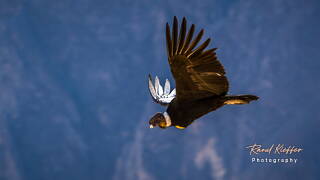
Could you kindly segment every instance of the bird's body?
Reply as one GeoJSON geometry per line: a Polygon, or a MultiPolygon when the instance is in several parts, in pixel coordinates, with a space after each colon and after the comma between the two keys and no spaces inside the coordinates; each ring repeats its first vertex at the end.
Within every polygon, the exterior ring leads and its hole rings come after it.
{"type": "Polygon", "coordinates": [[[218,60],[215,52],[216,48],[205,50],[205,48],[209,45],[210,39],[208,39],[194,50],[199,41],[200,41],[204,31],[202,29],[192,41],[192,39],[195,28],[193,24],[189,31],[186,30],[186,19],[183,18],[178,39],[178,22],[175,16],[174,18],[172,34],[171,36],[169,24],[166,25],[166,35],[168,60],[171,70],[176,83],[176,88],[170,94],[170,84],[167,79],[164,88],[160,85],[158,77],[156,77],[154,86],[150,74],[149,76],[149,89],[152,96],[155,101],[163,105],[167,105],[168,107],[165,113],[157,113],[149,122],[151,127],[157,126],[164,128],[171,126],[174,126],[178,128],[185,128],[195,120],[206,114],[219,108],[226,104],[247,104],[251,101],[259,98],[253,95],[236,95],[238,96],[227,95],[229,86],[227,78],[226,79],[224,68],[218,60]]]}
{"type": "Polygon", "coordinates": [[[173,100],[169,105],[166,111],[169,115],[171,119],[172,126],[184,128],[191,124],[193,121],[208,113],[217,109],[224,105],[223,98],[219,96],[212,96],[214,97],[209,97],[202,99],[189,101],[189,102],[180,101],[177,99],[173,99],[173,100]]]}

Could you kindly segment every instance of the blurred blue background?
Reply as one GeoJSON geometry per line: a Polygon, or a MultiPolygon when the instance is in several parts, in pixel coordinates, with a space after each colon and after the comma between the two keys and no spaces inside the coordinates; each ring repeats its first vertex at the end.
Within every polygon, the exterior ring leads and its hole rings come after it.
{"type": "Polygon", "coordinates": [[[26,1],[12,0],[0,0],[0,180],[96,180],[111,179],[115,180],[200,179],[232,180],[253,179],[320,179],[320,158],[319,154],[320,122],[319,102],[320,52],[319,2],[315,0],[271,0],[265,1],[249,0],[159,1],[60,0],[30,0],[26,1]],[[166,21],[171,23],[174,15],[187,18],[189,25],[195,22],[197,30],[205,28],[205,37],[213,37],[213,42],[209,47],[218,47],[218,56],[225,68],[231,85],[230,94],[257,94],[261,99],[248,105],[224,107],[201,118],[185,130],[170,128],[165,130],[148,128],[148,120],[154,113],[165,109],[152,101],[147,88],[147,74],[158,75],[162,81],[167,78],[173,81],[167,62],[164,31],[166,21]],[[256,143],[267,145],[276,144],[294,145],[304,148],[303,152],[285,157],[298,158],[298,164],[253,164],[245,146],[256,143]]]}

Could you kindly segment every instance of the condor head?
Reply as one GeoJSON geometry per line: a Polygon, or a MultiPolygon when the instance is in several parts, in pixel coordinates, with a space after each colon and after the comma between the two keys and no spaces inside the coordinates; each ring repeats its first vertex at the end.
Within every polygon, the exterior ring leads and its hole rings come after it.
{"type": "Polygon", "coordinates": [[[150,128],[154,128],[154,127],[158,126],[163,129],[168,127],[171,126],[171,120],[168,114],[166,113],[168,112],[161,113],[159,112],[157,113],[149,120],[150,128]]]}

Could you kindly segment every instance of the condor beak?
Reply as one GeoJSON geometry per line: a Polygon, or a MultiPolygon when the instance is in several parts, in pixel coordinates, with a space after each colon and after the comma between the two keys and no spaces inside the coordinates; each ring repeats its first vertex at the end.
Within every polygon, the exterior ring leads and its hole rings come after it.
{"type": "Polygon", "coordinates": [[[152,125],[150,125],[150,128],[154,128],[154,126],[152,125]]]}

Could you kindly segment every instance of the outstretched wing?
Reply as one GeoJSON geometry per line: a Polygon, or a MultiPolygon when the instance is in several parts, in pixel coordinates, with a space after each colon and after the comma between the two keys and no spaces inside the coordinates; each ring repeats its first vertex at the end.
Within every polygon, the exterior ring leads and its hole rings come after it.
{"type": "Polygon", "coordinates": [[[154,86],[152,80],[150,73],[148,82],[149,86],[149,91],[154,101],[162,105],[167,105],[175,98],[176,94],[176,90],[174,88],[170,93],[170,83],[168,79],[167,78],[165,84],[164,89],[161,85],[158,77],[156,75],[154,86]]]}
{"type": "Polygon", "coordinates": [[[178,21],[176,17],[174,17],[172,32],[172,36],[170,33],[170,28],[168,22],[166,25],[166,35],[168,59],[174,79],[176,83],[176,88],[177,98],[187,100],[198,99],[213,96],[223,95],[227,93],[228,89],[228,81],[225,75],[224,68],[218,60],[215,52],[216,48],[205,50],[205,48],[210,44],[210,38],[209,38],[199,46],[195,48],[201,39],[204,32],[203,28],[193,40],[193,34],[196,26],[192,24],[188,32],[186,31],[187,27],[187,23],[184,17],[181,24],[180,32],[178,38],[178,21]]]}

